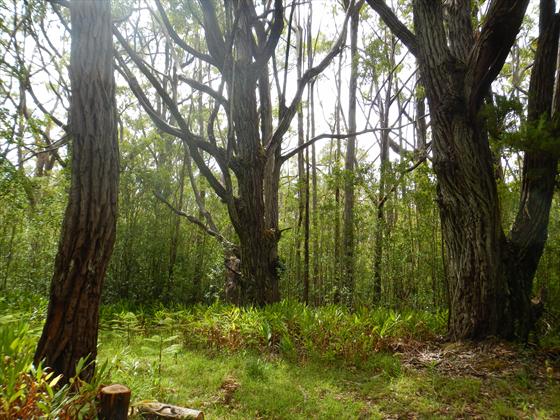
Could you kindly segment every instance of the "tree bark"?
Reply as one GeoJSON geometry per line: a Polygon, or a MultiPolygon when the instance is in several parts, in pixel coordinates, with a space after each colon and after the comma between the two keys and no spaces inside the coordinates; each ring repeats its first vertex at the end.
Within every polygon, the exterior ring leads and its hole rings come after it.
{"type": "MultiPolygon", "coordinates": [[[[437,198],[445,247],[445,267],[448,274],[450,302],[449,337],[456,339],[481,339],[491,336],[510,338],[522,336],[529,313],[527,299],[520,292],[528,293],[534,272],[532,268],[541,256],[548,219],[548,204],[539,205],[533,220],[522,215],[537,202],[536,196],[549,197],[549,176],[554,172],[552,162],[542,161],[543,156],[526,154],[525,175],[529,175],[529,167],[545,166],[546,177],[535,182],[523,181],[520,211],[508,242],[501,226],[500,206],[491,154],[484,121],[480,115],[480,109],[514,42],[529,2],[525,0],[493,0],[489,5],[485,20],[475,37],[471,21],[471,2],[467,0],[450,0],[443,5],[441,1],[417,0],[413,2],[415,35],[404,26],[382,0],[367,0],[384,21],[417,58],[430,109],[433,143],[433,167],[438,181],[437,198]],[[530,268],[526,274],[512,276],[513,261],[529,256],[530,268]]],[[[543,16],[556,21],[554,0],[541,0],[541,37],[539,48],[544,44],[542,40],[543,16]]],[[[539,52],[537,52],[536,68],[539,62],[539,52]]],[[[548,94],[553,91],[548,83],[548,94]]],[[[553,70],[555,65],[549,64],[548,68],[553,70]]]]}
{"type": "MultiPolygon", "coordinates": [[[[521,192],[517,215],[508,237],[508,251],[506,263],[508,278],[508,285],[511,291],[511,312],[519,337],[526,341],[538,315],[539,307],[532,304],[531,299],[534,277],[547,240],[550,211],[558,172],[558,155],[544,150],[526,150],[523,161],[521,192]]],[[[537,49],[529,86],[528,121],[529,126],[536,126],[544,121],[549,124],[556,122],[560,98],[558,80],[555,80],[560,28],[560,16],[554,13],[556,8],[555,0],[540,0],[540,27],[537,49]]]]}
{"type": "MultiPolygon", "coordinates": [[[[414,20],[418,41],[420,68],[432,114],[434,166],[438,182],[437,198],[446,250],[446,262],[450,285],[450,307],[449,334],[453,339],[468,338],[476,339],[491,336],[511,337],[514,329],[510,303],[511,297],[504,262],[504,250],[505,236],[502,230],[498,196],[491,155],[484,126],[478,114],[484,96],[503,63],[518,30],[527,2],[519,2],[507,9],[503,2],[495,1],[491,4],[486,26],[475,45],[469,18],[464,20],[462,14],[451,14],[447,21],[450,40],[447,42],[443,9],[440,3],[426,0],[415,0],[414,20]],[[499,26],[508,22],[508,27],[499,26]],[[489,58],[492,53],[498,58],[489,58]]],[[[457,0],[455,6],[468,7],[465,3],[457,0]]]]}
{"type": "MultiPolygon", "coordinates": [[[[343,277],[344,281],[346,302],[348,306],[352,305],[355,281],[354,276],[355,253],[354,228],[354,166],[356,151],[356,136],[350,136],[347,141],[344,172],[344,199],[343,222],[343,277]]],[[[350,133],[356,133],[356,102],[358,71],[358,58],[359,60],[357,40],[359,19],[359,9],[356,8],[352,14],[350,22],[350,46],[351,68],[349,87],[348,129],[350,133]]]]}
{"type": "MultiPolygon", "coordinates": [[[[73,141],[72,148],[72,174],[69,200],[64,219],[51,287],[47,318],[34,358],[35,364],[44,359],[47,366],[64,375],[64,381],[68,381],[75,373],[75,366],[79,359],[87,357],[91,361],[96,361],[100,298],[103,280],[112,251],[115,238],[119,169],[118,164],[117,125],[116,113],[110,1],[73,0],[70,5],[72,28],[70,75],[72,92],[70,118],[70,128],[73,141]]],[[[93,362],[80,374],[86,380],[92,377],[95,368],[93,362]]]]}
{"type": "Polygon", "coordinates": [[[124,385],[114,384],[102,388],[100,392],[100,407],[99,416],[100,420],[124,420],[128,419],[128,412],[131,395],[131,390],[124,385]]]}
{"type": "MultiPolygon", "coordinates": [[[[275,226],[278,218],[269,213],[271,220],[266,221],[265,192],[265,166],[274,172],[277,165],[268,166],[259,131],[259,122],[261,117],[258,112],[256,91],[257,83],[252,61],[250,24],[244,21],[248,18],[247,14],[239,11],[240,18],[236,40],[237,58],[233,64],[235,74],[227,82],[232,107],[231,112],[235,135],[237,141],[238,163],[243,168],[236,173],[238,181],[238,196],[233,203],[228,205],[228,210],[240,242],[241,266],[244,301],[262,305],[279,301],[279,290],[277,245],[280,238],[279,230],[275,226]]],[[[277,205],[277,196],[269,197],[277,205]]],[[[268,124],[261,124],[267,131],[268,124]]],[[[260,76],[260,82],[264,84],[264,79],[260,76]]],[[[245,6],[237,5],[240,10],[245,6]]],[[[274,174],[267,174],[274,178],[274,174]]],[[[267,182],[274,182],[273,178],[267,182]]]]}

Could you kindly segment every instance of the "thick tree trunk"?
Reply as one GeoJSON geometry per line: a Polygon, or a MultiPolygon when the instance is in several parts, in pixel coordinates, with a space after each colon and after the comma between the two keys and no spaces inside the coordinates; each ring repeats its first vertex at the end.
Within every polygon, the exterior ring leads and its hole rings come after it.
{"type": "Polygon", "coordinates": [[[446,251],[445,256],[450,288],[450,305],[449,336],[454,339],[469,338],[477,339],[492,336],[511,337],[514,328],[505,262],[505,236],[502,230],[498,196],[490,149],[478,111],[491,82],[492,74],[497,74],[517,33],[527,2],[519,1],[511,8],[501,1],[492,2],[484,32],[476,44],[474,38],[467,6],[463,0],[449,3],[446,17],[441,3],[428,0],[416,0],[413,5],[420,69],[432,115],[434,167],[438,182],[437,197],[446,251]]]}
{"type": "MultiPolygon", "coordinates": [[[[259,120],[263,122],[262,126],[265,134],[271,129],[271,117],[258,113],[256,92],[257,76],[263,84],[267,84],[262,75],[255,75],[251,67],[252,56],[249,39],[252,35],[246,31],[240,31],[236,44],[238,55],[233,75],[228,85],[232,106],[231,112],[237,144],[239,169],[236,174],[238,181],[238,197],[228,204],[228,210],[240,242],[242,285],[242,302],[263,305],[279,301],[278,261],[277,246],[280,236],[277,226],[277,181],[279,177],[278,162],[267,161],[259,132],[259,120]]],[[[271,104],[266,100],[260,103],[265,107],[271,104]]],[[[240,21],[241,28],[244,23],[240,21]]]]}
{"type": "Polygon", "coordinates": [[[480,147],[484,137],[473,128],[478,122],[470,120],[460,113],[434,124],[434,169],[438,178],[438,190],[437,197],[442,225],[442,232],[446,247],[446,261],[450,286],[450,312],[449,331],[452,338],[480,338],[493,335],[509,334],[507,298],[507,283],[502,263],[502,247],[504,242],[496,186],[493,175],[491,155],[487,145],[480,147]],[[449,131],[436,128],[447,127],[449,131]]]}
{"type": "MultiPolygon", "coordinates": [[[[71,103],[70,128],[73,140],[72,155],[72,177],[69,201],[65,214],[52,283],[47,318],[35,355],[35,364],[45,358],[46,365],[63,374],[65,382],[75,374],[75,366],[80,358],[87,357],[94,362],[97,352],[97,342],[100,298],[103,279],[114,245],[118,186],[118,154],[116,109],[114,96],[113,57],[110,1],[73,0],[71,6],[72,38],[70,72],[72,94],[71,103]]],[[[93,363],[81,374],[84,379],[91,378],[94,368],[93,363]]]]}
{"type": "MultiPolygon", "coordinates": [[[[518,213],[508,238],[508,284],[511,291],[511,310],[516,325],[516,332],[520,339],[526,340],[541,310],[542,302],[537,305],[532,304],[531,299],[534,277],[547,240],[550,211],[558,172],[558,156],[545,150],[527,150],[523,160],[521,192],[518,213]]],[[[559,109],[560,93],[556,72],[560,27],[560,16],[554,13],[556,8],[555,0],[540,0],[540,32],[535,60],[532,71],[529,91],[528,114],[528,123],[535,125],[542,124],[543,119],[550,124],[559,109]]]]}

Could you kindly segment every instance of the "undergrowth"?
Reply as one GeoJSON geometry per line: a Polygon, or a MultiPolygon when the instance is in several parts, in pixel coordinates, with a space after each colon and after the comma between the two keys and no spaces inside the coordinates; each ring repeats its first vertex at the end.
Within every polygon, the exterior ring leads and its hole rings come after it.
{"type": "Polygon", "coordinates": [[[60,386],[62,375],[55,375],[53,371],[44,367],[42,362],[37,367],[33,363],[33,357],[39,332],[41,318],[35,308],[32,310],[0,314],[0,419],[36,419],[40,418],[55,419],[88,419],[95,418],[97,410],[95,400],[100,384],[107,376],[107,365],[97,366],[95,378],[89,383],[82,381],[79,377],[80,373],[86,366],[86,360],[81,359],[76,367],[76,376],[69,379],[68,384],[60,386]]]}
{"type": "Polygon", "coordinates": [[[288,360],[295,361],[313,360],[344,363],[355,365],[365,362],[373,352],[387,351],[411,341],[428,341],[445,332],[446,314],[442,312],[434,313],[411,311],[398,313],[394,311],[383,309],[370,310],[365,308],[352,312],[340,306],[333,305],[317,308],[312,308],[300,303],[289,301],[283,301],[263,308],[247,307],[242,308],[218,303],[208,306],[199,305],[186,309],[171,310],[162,308],[146,312],[115,311],[109,308],[104,311],[105,324],[110,329],[124,335],[129,341],[132,334],[145,334],[154,327],[175,338],[180,336],[186,348],[218,352],[255,351],[261,354],[279,355],[288,360]]]}
{"type": "Polygon", "coordinates": [[[59,378],[41,366],[33,366],[31,362],[46,307],[46,300],[23,299],[18,301],[0,297],[0,418],[95,418],[96,396],[101,383],[118,382],[132,388],[133,402],[156,399],[163,402],[201,409],[211,418],[237,419],[254,418],[391,418],[418,416],[422,418],[467,416],[543,418],[555,418],[560,406],[555,396],[560,389],[555,374],[556,365],[550,365],[550,376],[540,378],[535,372],[517,375],[484,379],[466,376],[456,369],[449,373],[437,367],[437,357],[432,367],[416,369],[402,355],[417,355],[432,345],[438,346],[436,339],[445,333],[446,314],[414,311],[397,312],[385,309],[360,309],[353,312],[336,305],[314,308],[291,301],[284,301],[264,308],[238,307],[217,303],[210,306],[133,308],[124,304],[102,307],[97,377],[88,385],[74,377],[67,386],[59,387],[59,378]]]}

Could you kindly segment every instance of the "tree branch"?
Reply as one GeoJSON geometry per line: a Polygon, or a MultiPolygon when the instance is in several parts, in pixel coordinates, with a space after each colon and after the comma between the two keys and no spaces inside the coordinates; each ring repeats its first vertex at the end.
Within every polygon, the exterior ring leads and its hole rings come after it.
{"type": "MultiPolygon", "coordinates": [[[[323,139],[344,139],[361,135],[369,133],[377,132],[398,130],[408,126],[416,124],[416,120],[398,127],[377,128],[365,129],[357,132],[341,134],[337,134],[325,133],[314,137],[309,140],[301,145],[295,148],[281,156],[281,161],[282,163],[289,159],[295,155],[299,152],[305,149],[317,141],[323,139]]],[[[426,115],[421,118],[427,117],[426,115]]]]}
{"type": "Polygon", "coordinates": [[[211,87],[200,82],[182,75],[178,75],[178,79],[186,83],[193,88],[197,90],[207,94],[213,98],[223,106],[226,110],[229,109],[229,102],[223,95],[216,91],[211,88],[211,87]]]}
{"type": "Polygon", "coordinates": [[[347,30],[347,24],[355,6],[353,4],[347,11],[343,25],[343,29],[336,42],[329,52],[318,65],[307,70],[299,81],[296,93],[289,107],[286,108],[280,121],[270,140],[266,144],[266,151],[267,157],[271,156],[276,148],[280,143],[284,135],[289,128],[291,122],[297,111],[297,108],[301,101],[302,96],[307,84],[323,71],[340,52],[345,42],[347,30]]]}
{"type": "Polygon", "coordinates": [[[490,5],[486,20],[476,41],[467,66],[468,71],[467,80],[471,86],[471,92],[469,100],[469,109],[472,114],[477,112],[490,86],[501,70],[519,31],[529,0],[494,0],[490,5]]]}
{"type": "MultiPolygon", "coordinates": [[[[225,153],[220,149],[211,143],[203,140],[200,136],[196,136],[189,130],[188,125],[179,111],[176,105],[154,75],[149,71],[141,58],[132,49],[117,28],[113,25],[113,32],[119,42],[127,52],[135,64],[156,90],[158,94],[168,107],[171,113],[179,125],[180,131],[180,137],[186,141],[191,151],[191,154],[201,172],[208,181],[218,196],[224,200],[229,200],[227,192],[229,188],[223,186],[214,175],[205,163],[198,150],[200,148],[211,154],[216,160],[221,169],[224,174],[224,179],[227,179],[228,167],[225,163],[225,153]]],[[[151,115],[152,119],[157,123],[159,122],[151,115]]],[[[141,91],[138,85],[136,91],[141,91]]]]}
{"type": "Polygon", "coordinates": [[[156,5],[162,20],[164,26],[169,35],[177,44],[180,47],[188,53],[218,68],[221,68],[221,63],[217,63],[212,56],[201,52],[192,47],[185,42],[176,32],[171,24],[167,15],[161,3],[161,0],[155,0],[156,5]]]}
{"type": "Polygon", "coordinates": [[[153,191],[154,196],[160,201],[165,204],[168,208],[176,214],[180,216],[185,218],[200,228],[206,233],[211,236],[215,238],[225,247],[229,248],[234,247],[234,244],[229,241],[225,238],[218,232],[212,229],[205,225],[202,221],[195,217],[175,207],[164,198],[161,194],[156,191],[153,191]]]}
{"type": "Polygon", "coordinates": [[[366,0],[370,7],[374,10],[393,33],[409,50],[413,55],[417,56],[418,49],[416,37],[398,18],[395,14],[385,2],[384,0],[366,0]]]}
{"type": "Polygon", "coordinates": [[[258,70],[268,62],[275,50],[283,30],[284,24],[284,9],[282,4],[282,0],[275,0],[274,16],[274,20],[272,24],[270,33],[262,52],[258,54],[253,65],[258,70]]]}

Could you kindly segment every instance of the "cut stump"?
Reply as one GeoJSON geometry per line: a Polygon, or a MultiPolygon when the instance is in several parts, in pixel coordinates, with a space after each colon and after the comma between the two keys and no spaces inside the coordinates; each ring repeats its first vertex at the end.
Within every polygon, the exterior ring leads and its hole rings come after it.
{"type": "Polygon", "coordinates": [[[118,384],[113,384],[102,388],[100,392],[100,407],[99,418],[102,420],[126,420],[128,417],[128,412],[131,394],[131,390],[126,386],[118,384]]]}
{"type": "Polygon", "coordinates": [[[156,402],[141,402],[135,405],[136,411],[139,414],[145,419],[150,419],[150,420],[170,418],[177,419],[192,419],[203,420],[204,416],[203,412],[197,410],[156,402]]]}

